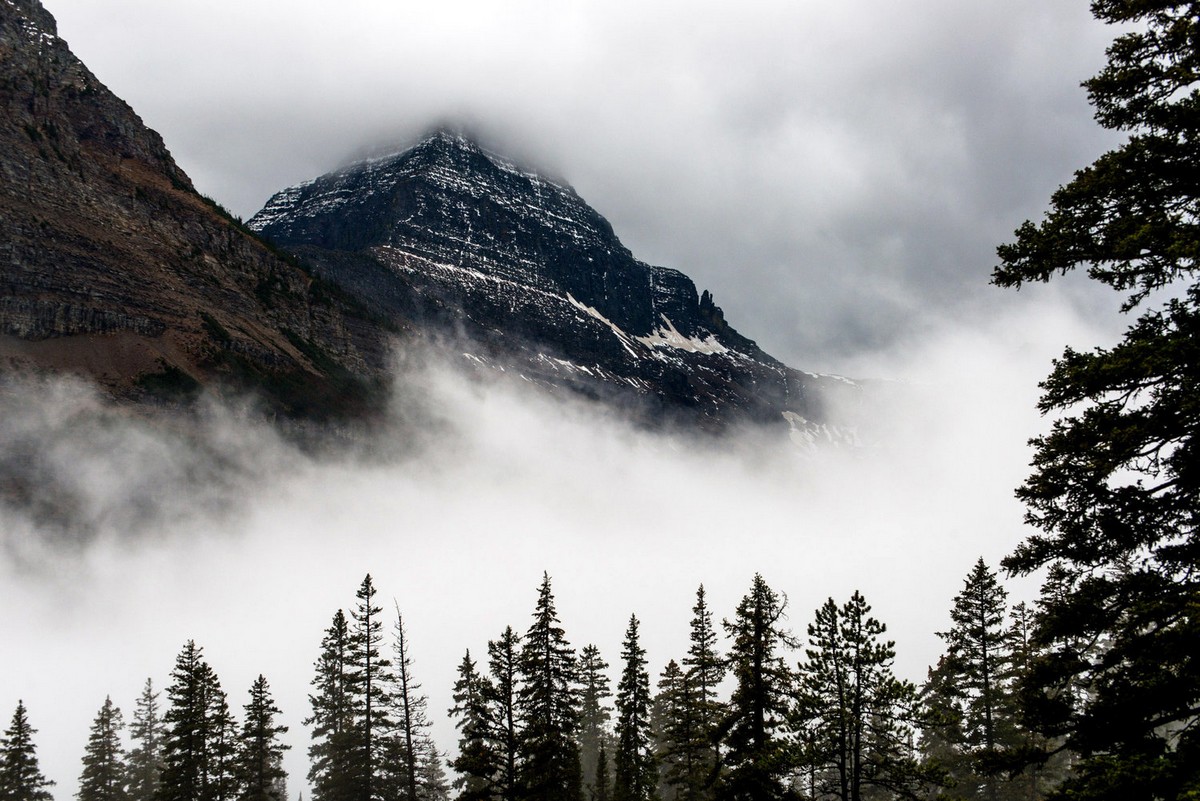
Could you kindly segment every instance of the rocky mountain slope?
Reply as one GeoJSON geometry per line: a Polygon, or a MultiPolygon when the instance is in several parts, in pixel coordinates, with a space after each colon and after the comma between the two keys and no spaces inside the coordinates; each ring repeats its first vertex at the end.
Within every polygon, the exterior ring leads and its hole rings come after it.
{"type": "Polygon", "coordinates": [[[246,225],[306,261],[314,270],[383,316],[460,339],[465,357],[482,366],[509,371],[551,387],[568,387],[656,418],[675,419],[714,430],[747,421],[787,424],[804,437],[817,434],[830,395],[856,391],[849,381],[799,372],[779,362],[730,326],[707,292],[701,293],[684,273],[639,262],[616,236],[608,222],[568,186],[518,166],[460,134],[443,130],[400,152],[369,159],[276,194],[246,225]]]}
{"type": "Polygon", "coordinates": [[[643,421],[719,430],[743,423],[772,423],[806,440],[828,435],[828,397],[858,390],[852,383],[793,370],[768,355],[729,325],[712,299],[681,272],[637,261],[605,220],[566,185],[515,165],[458,134],[439,131],[409,149],[359,163],[280,193],[245,226],[198,193],[160,140],[72,54],[40,0],[0,0],[0,372],[81,372],[118,398],[138,400],[185,397],[199,388],[232,385],[259,393],[270,409],[292,416],[322,417],[368,413],[380,395],[390,342],[415,339],[448,344],[452,358],[475,369],[511,373],[550,389],[601,399],[643,421]]]}
{"type": "Polygon", "coordinates": [[[322,415],[362,407],[366,383],[384,364],[384,336],[377,323],[313,278],[292,259],[274,252],[195,190],[157,135],[90,73],[57,34],[54,18],[35,0],[0,0],[0,370],[79,371],[120,397],[140,398],[181,393],[218,381],[252,388],[285,413],[322,415]]]}

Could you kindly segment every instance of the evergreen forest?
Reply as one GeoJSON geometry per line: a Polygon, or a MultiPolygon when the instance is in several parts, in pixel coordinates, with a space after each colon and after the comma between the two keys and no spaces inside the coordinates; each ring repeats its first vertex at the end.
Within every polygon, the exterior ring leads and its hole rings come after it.
{"type": "MultiPolygon", "coordinates": [[[[545,574],[528,621],[513,621],[487,643],[465,643],[449,710],[432,710],[412,669],[414,648],[399,609],[385,612],[367,575],[348,610],[336,610],[320,635],[305,724],[308,776],[284,776],[282,754],[302,736],[284,729],[266,677],[259,677],[240,700],[231,700],[197,642],[183,644],[166,688],[146,684],[128,717],[109,698],[101,699],[81,761],[78,801],[281,801],[306,784],[311,801],[773,801],[881,801],[885,799],[1191,801],[1200,799],[1200,461],[1194,441],[1200,419],[1200,2],[1092,0],[1092,14],[1117,29],[1104,69],[1085,84],[1099,123],[1125,138],[1054,193],[1043,220],[1023,224],[999,251],[992,283],[1013,290],[1077,270],[1119,294],[1129,327],[1115,346],[1063,351],[1042,384],[1040,408],[1052,421],[1048,432],[1033,442],[1032,473],[1016,492],[1028,511],[1025,539],[1000,565],[966,565],[960,592],[949,601],[942,655],[919,686],[894,674],[896,652],[883,619],[860,592],[829,599],[814,611],[789,609],[787,595],[756,574],[735,609],[710,610],[703,585],[694,594],[688,649],[664,664],[649,665],[637,615],[630,615],[619,654],[571,643],[545,574]],[[1010,604],[1003,578],[1033,574],[1045,578],[1036,602],[1010,604]],[[457,727],[454,747],[435,744],[430,727],[443,714],[457,727]]],[[[0,742],[0,801],[50,801],[55,789],[37,759],[37,712],[19,701],[0,742]]]]}
{"type": "MultiPolygon", "coordinates": [[[[980,559],[953,600],[943,656],[920,687],[894,675],[895,644],[860,592],[814,609],[804,632],[789,629],[787,597],[756,574],[738,606],[720,618],[709,607],[703,584],[693,598],[687,651],[651,671],[635,614],[629,618],[620,654],[603,655],[595,645],[573,646],[558,616],[551,579],[544,574],[527,628],[503,627],[495,639],[465,650],[453,685],[453,707],[445,712],[458,733],[456,747],[443,754],[430,733],[434,714],[413,672],[413,647],[399,609],[384,613],[370,574],[363,579],[348,610],[337,609],[321,637],[306,714],[308,785],[312,801],[450,801],[761,799],[1040,799],[1070,773],[1072,760],[1060,745],[1024,725],[1019,712],[1019,690],[1042,650],[1030,637],[1037,609],[1010,603],[996,573],[980,559]]],[[[282,756],[290,746],[266,677],[257,676],[238,714],[199,644],[188,640],[177,654],[168,686],[160,691],[147,679],[129,718],[107,697],[96,713],[81,760],[76,797],[80,801],[283,801],[303,794],[289,792],[282,756]]],[[[29,712],[20,701],[0,744],[0,799],[51,801],[54,783],[41,774],[29,712]]]]}

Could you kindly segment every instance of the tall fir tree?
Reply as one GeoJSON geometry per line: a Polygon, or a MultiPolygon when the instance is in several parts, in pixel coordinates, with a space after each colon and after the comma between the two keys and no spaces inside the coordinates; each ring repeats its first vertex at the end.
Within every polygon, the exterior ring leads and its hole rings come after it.
{"type": "Polygon", "coordinates": [[[166,729],[163,752],[163,767],[156,797],[157,801],[223,801],[230,797],[231,788],[227,773],[231,770],[229,730],[232,725],[226,698],[215,673],[203,657],[202,649],[189,639],[178,656],[172,674],[172,683],[167,689],[169,705],[163,717],[166,729]]]}
{"type": "Polygon", "coordinates": [[[1052,195],[1051,208],[1040,223],[1025,222],[1012,243],[1000,247],[993,282],[1013,289],[1078,269],[1122,295],[1121,312],[1138,315],[1117,345],[1086,351],[1066,350],[1042,385],[1041,412],[1057,416],[1049,433],[1034,440],[1033,473],[1018,491],[1035,532],[1003,564],[1021,575],[1056,567],[1065,591],[1042,599],[1035,638],[1045,646],[1026,682],[1024,715],[1049,744],[1061,740],[1081,757],[1055,797],[1077,799],[1185,798],[1200,791],[1200,568],[1200,483],[1198,479],[1200,414],[1200,183],[1195,176],[1200,157],[1200,12],[1195,2],[1092,0],[1091,9],[1098,20],[1119,27],[1103,70],[1084,84],[1101,126],[1128,134],[1128,139],[1084,168],[1052,195]],[[1103,647],[1078,649],[1079,641],[1103,647]]]}
{"type": "Polygon", "coordinates": [[[495,729],[491,708],[488,703],[488,679],[480,674],[468,650],[460,663],[453,691],[454,706],[449,711],[450,716],[456,719],[456,727],[459,732],[459,754],[450,764],[457,774],[453,782],[459,801],[490,801],[500,796],[498,781],[502,773],[501,754],[494,737],[495,729]]]}
{"type": "Polygon", "coordinates": [[[1011,657],[1008,671],[1009,703],[1015,714],[1013,739],[1004,766],[1004,775],[1010,779],[1007,796],[1015,801],[1039,801],[1044,798],[1066,778],[1070,770],[1070,754],[1062,747],[1062,741],[1051,741],[1027,725],[1021,714],[1021,689],[1040,657],[1041,650],[1034,637],[1036,628],[1034,609],[1022,601],[1014,605],[1010,612],[1010,622],[1005,635],[1011,657]]]}
{"type": "Polygon", "coordinates": [[[685,675],[677,662],[672,658],[660,675],[652,707],[652,730],[654,734],[655,758],[659,771],[659,795],[662,801],[678,801],[686,796],[690,776],[689,745],[694,736],[696,725],[689,712],[693,706],[690,702],[690,689],[685,675]]]}
{"type": "Polygon", "coordinates": [[[698,588],[690,628],[690,646],[682,664],[685,670],[686,698],[689,708],[688,715],[694,722],[685,758],[689,777],[685,785],[683,798],[705,801],[711,797],[720,762],[719,741],[716,733],[726,709],[719,696],[719,686],[726,674],[726,665],[719,651],[719,639],[707,601],[705,589],[702,583],[698,588]]]}
{"type": "Polygon", "coordinates": [[[393,716],[397,751],[396,756],[397,762],[391,768],[396,771],[398,798],[416,801],[420,799],[422,764],[428,760],[431,741],[428,734],[430,727],[427,710],[428,702],[413,674],[411,643],[398,607],[393,639],[393,716]]]}
{"type": "Polygon", "coordinates": [[[871,616],[871,608],[857,591],[840,609],[831,598],[818,609],[808,631],[810,646],[800,670],[799,702],[797,713],[806,748],[803,758],[820,793],[844,801],[862,801],[876,792],[910,797],[923,790],[935,774],[919,765],[912,747],[917,692],[912,684],[897,679],[893,672],[894,642],[882,639],[887,627],[871,616]]]}
{"type": "Polygon", "coordinates": [[[242,790],[238,765],[239,745],[239,734],[237,722],[228,704],[228,698],[222,689],[215,672],[208,671],[210,703],[208,715],[208,725],[211,732],[211,739],[208,746],[209,780],[210,791],[207,797],[213,801],[232,801],[240,796],[242,790]]]}
{"type": "Polygon", "coordinates": [[[291,747],[280,740],[289,728],[276,722],[276,716],[283,714],[273,700],[267,680],[260,674],[250,688],[248,702],[245,707],[237,760],[241,791],[238,797],[244,801],[287,801],[286,772],[283,766],[284,752],[291,747]]]}
{"type": "Polygon", "coordinates": [[[488,706],[492,730],[491,736],[497,750],[500,770],[497,782],[498,798],[504,801],[516,801],[520,792],[518,769],[520,742],[520,711],[518,707],[522,646],[521,637],[508,625],[499,639],[488,642],[490,680],[484,687],[485,700],[488,706]]]}
{"type": "Polygon", "coordinates": [[[716,788],[717,798],[727,801],[769,801],[786,797],[788,776],[793,766],[786,734],[794,677],[781,652],[794,646],[793,636],[783,625],[787,599],[772,590],[760,575],[755,574],[749,593],[740,601],[732,621],[723,621],[732,642],[727,660],[735,683],[725,716],[718,729],[724,743],[721,775],[716,788]]]}
{"type": "Polygon", "coordinates": [[[650,727],[651,697],[645,652],[640,644],[638,619],[631,615],[623,644],[622,656],[623,668],[615,700],[616,709],[613,801],[650,801],[657,798],[657,770],[653,750],[653,734],[650,727]]]}
{"type": "Polygon", "coordinates": [[[352,768],[356,753],[355,705],[351,684],[350,628],[343,610],[337,610],[322,640],[320,655],[315,664],[315,674],[312,684],[314,691],[309,697],[312,714],[302,722],[312,727],[309,751],[310,766],[308,776],[313,801],[361,801],[363,797],[359,781],[352,768]]]}
{"type": "Polygon", "coordinates": [[[201,680],[202,649],[189,639],[178,655],[171,676],[172,682],[167,689],[168,706],[164,715],[165,733],[163,749],[163,765],[155,801],[201,801],[206,798],[207,763],[206,758],[206,730],[207,696],[201,680]]]}
{"type": "Polygon", "coordinates": [[[154,689],[152,680],[147,678],[137,702],[129,730],[132,745],[126,759],[127,772],[126,783],[128,801],[152,801],[157,794],[163,763],[163,751],[165,739],[165,729],[158,701],[159,695],[154,689]]]}
{"type": "Polygon", "coordinates": [[[41,773],[33,737],[38,732],[30,725],[23,701],[18,701],[11,723],[0,740],[0,801],[52,801],[52,795],[48,788],[55,784],[41,773]]]}
{"type": "MultiPolygon", "coordinates": [[[[965,717],[965,701],[957,685],[957,670],[943,653],[936,665],[929,668],[926,680],[919,690],[918,701],[921,712],[917,746],[921,761],[929,768],[942,771],[947,789],[945,797],[951,801],[962,801],[964,794],[978,791],[978,785],[969,785],[964,789],[963,775],[969,772],[964,745],[965,717]]],[[[806,767],[815,774],[816,764],[811,763],[806,767]]]]}
{"type": "Polygon", "coordinates": [[[591,643],[579,651],[579,736],[582,773],[585,797],[591,797],[595,791],[599,751],[609,738],[609,722],[612,715],[606,700],[612,695],[607,674],[609,666],[603,659],[597,646],[591,643]]]}
{"type": "Polygon", "coordinates": [[[992,571],[980,557],[965,580],[962,591],[955,597],[951,611],[952,626],[948,631],[938,633],[948,646],[945,658],[939,666],[941,692],[955,696],[959,713],[953,723],[959,730],[943,738],[956,744],[955,748],[943,755],[959,794],[970,801],[998,801],[1002,796],[1001,753],[1015,747],[1015,719],[1010,682],[1012,652],[1006,627],[1007,594],[992,571]]]}
{"type": "Polygon", "coordinates": [[[83,765],[76,797],[80,801],[127,801],[126,783],[128,774],[121,742],[121,731],[124,725],[120,709],[115,706],[109,696],[105,701],[95,718],[91,728],[83,759],[83,765]]]}
{"type": "Polygon", "coordinates": [[[549,576],[544,574],[532,623],[524,639],[520,660],[520,685],[517,696],[521,725],[518,740],[520,797],[529,801],[582,801],[582,779],[577,735],[578,715],[575,688],[577,673],[576,655],[566,639],[557,614],[549,576]]]}
{"type": "Polygon", "coordinates": [[[384,639],[382,610],[374,601],[376,590],[369,574],[364,577],[356,594],[357,604],[353,612],[349,634],[346,678],[354,714],[353,718],[351,759],[346,769],[353,788],[351,798],[357,801],[389,801],[386,789],[389,751],[394,750],[393,736],[395,723],[391,716],[392,707],[390,661],[382,656],[380,649],[384,639]]]}
{"type": "Polygon", "coordinates": [[[451,801],[450,785],[447,779],[445,769],[446,761],[445,757],[431,738],[426,736],[426,743],[420,751],[421,757],[419,768],[419,801],[451,801]]]}

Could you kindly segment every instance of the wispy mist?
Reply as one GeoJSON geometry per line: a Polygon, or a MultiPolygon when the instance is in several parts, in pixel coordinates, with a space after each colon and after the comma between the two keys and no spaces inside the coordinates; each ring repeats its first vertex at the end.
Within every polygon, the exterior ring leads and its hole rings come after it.
{"type": "MultiPolygon", "coordinates": [[[[74,786],[90,719],[108,693],[128,712],[147,675],[164,687],[176,653],[189,637],[202,645],[237,709],[257,672],[267,674],[290,727],[292,788],[304,784],[308,685],[322,632],[336,608],[349,607],[361,576],[370,571],[384,599],[396,598],[410,629],[417,673],[431,699],[443,748],[453,749],[453,731],[445,719],[454,669],[466,647],[479,654],[508,624],[525,629],[543,569],[551,574],[568,637],[577,647],[594,641],[615,666],[627,616],[638,613],[653,671],[684,652],[695,587],[703,581],[717,617],[729,616],[756,571],[789,597],[790,623],[801,633],[818,603],[862,590],[897,641],[899,672],[917,681],[941,650],[934,632],[947,626],[947,609],[971,563],[981,555],[994,565],[1021,537],[1021,510],[1011,495],[1027,469],[1026,439],[1044,425],[1034,410],[1036,383],[1064,342],[1094,343],[1100,335],[1052,300],[1033,296],[1025,313],[974,330],[950,329],[854,366],[857,374],[906,379],[877,391],[863,418],[870,447],[806,453],[780,437],[694,440],[634,429],[586,405],[552,398],[518,380],[474,379],[420,354],[401,354],[393,424],[368,448],[325,455],[294,447],[241,406],[209,402],[188,426],[111,409],[79,383],[45,381],[3,392],[0,425],[9,470],[53,489],[62,509],[47,502],[32,516],[8,496],[0,516],[0,612],[6,620],[5,658],[0,663],[0,714],[26,700],[45,769],[64,798],[74,786]]],[[[1034,590],[1027,580],[1011,586],[1023,598],[1034,590]]]]}

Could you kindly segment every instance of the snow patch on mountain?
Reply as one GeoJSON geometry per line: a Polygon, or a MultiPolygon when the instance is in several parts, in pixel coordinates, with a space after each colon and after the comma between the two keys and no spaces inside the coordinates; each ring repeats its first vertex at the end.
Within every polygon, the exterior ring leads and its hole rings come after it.
{"type": "Polygon", "coordinates": [[[679,332],[665,314],[659,314],[664,325],[646,337],[635,337],[638,341],[651,348],[667,347],[696,353],[715,354],[727,354],[732,352],[717,340],[711,333],[706,338],[692,337],[686,337],[679,332]]]}

